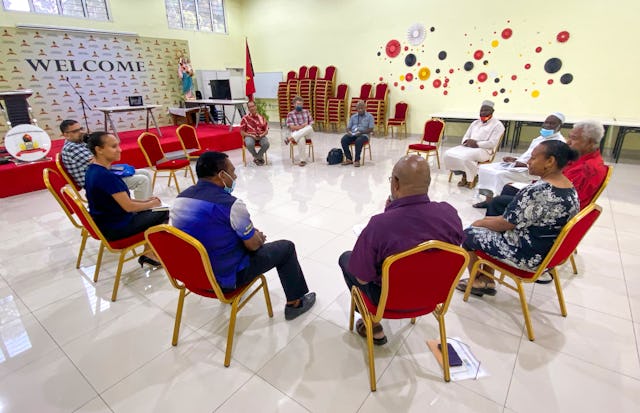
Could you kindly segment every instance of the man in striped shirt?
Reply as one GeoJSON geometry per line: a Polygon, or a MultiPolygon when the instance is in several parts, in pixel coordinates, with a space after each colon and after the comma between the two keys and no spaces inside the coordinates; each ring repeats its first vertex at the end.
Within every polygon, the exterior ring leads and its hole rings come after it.
{"type": "Polygon", "coordinates": [[[240,132],[243,138],[245,146],[255,159],[253,161],[257,166],[265,165],[264,156],[270,145],[267,137],[268,131],[268,124],[264,118],[257,111],[255,102],[251,101],[247,103],[249,113],[242,118],[240,125],[240,132]],[[256,154],[255,146],[259,146],[259,150],[256,154]]]}
{"type": "Polygon", "coordinates": [[[303,109],[303,100],[300,96],[296,96],[293,101],[294,106],[294,110],[290,112],[287,117],[287,125],[292,133],[290,137],[285,138],[285,144],[292,142],[296,142],[298,147],[299,159],[298,165],[302,167],[306,165],[307,161],[306,148],[306,139],[310,139],[314,131],[311,125],[313,124],[313,120],[308,110],[303,109]]]}

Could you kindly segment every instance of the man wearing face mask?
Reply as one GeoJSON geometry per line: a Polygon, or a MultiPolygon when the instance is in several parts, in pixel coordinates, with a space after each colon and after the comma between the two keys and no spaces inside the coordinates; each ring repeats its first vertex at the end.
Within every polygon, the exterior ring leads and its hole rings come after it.
{"type": "Polygon", "coordinates": [[[500,138],[506,129],[500,120],[493,118],[494,106],[494,102],[486,100],[482,102],[479,115],[479,119],[472,122],[462,139],[462,144],[446,151],[443,158],[445,169],[451,170],[456,175],[461,174],[462,178],[457,186],[473,188],[477,181],[476,177],[478,173],[478,162],[483,162],[488,161],[493,153],[497,148],[500,138]]]}
{"type": "Polygon", "coordinates": [[[352,164],[356,167],[360,167],[360,158],[363,145],[370,140],[368,135],[374,130],[374,119],[372,115],[366,112],[366,106],[364,100],[357,101],[356,107],[357,113],[351,116],[347,129],[347,133],[341,138],[341,145],[346,158],[342,163],[342,165],[347,165],[352,164]],[[349,148],[350,144],[355,144],[355,160],[353,160],[351,152],[349,148]]]}
{"type": "Polygon", "coordinates": [[[479,179],[478,184],[479,192],[487,197],[484,201],[472,205],[477,208],[486,208],[496,194],[500,194],[505,185],[512,182],[516,182],[529,183],[538,178],[528,173],[527,163],[530,158],[533,151],[538,144],[544,141],[553,140],[559,140],[565,143],[565,139],[561,134],[560,130],[566,117],[560,112],[554,112],[546,118],[540,130],[540,136],[532,140],[526,152],[517,158],[509,156],[504,157],[502,163],[494,163],[486,165],[480,165],[478,175],[479,179]]]}
{"type": "MultiPolygon", "coordinates": [[[[415,247],[424,241],[439,240],[459,246],[463,239],[463,230],[461,221],[455,208],[446,202],[434,202],[429,199],[428,192],[430,181],[430,171],[428,161],[418,155],[410,155],[402,158],[396,163],[390,177],[390,195],[383,213],[373,216],[360,234],[352,251],[347,251],[341,255],[338,262],[349,290],[355,285],[375,303],[380,302],[382,265],[387,257],[415,247]]],[[[376,345],[386,344],[387,340],[381,324],[373,324],[373,340],[376,345]]],[[[366,331],[363,323],[360,319],[355,326],[359,335],[366,338],[366,331]]],[[[436,272],[429,276],[438,277],[436,272]]]]}
{"type": "Polygon", "coordinates": [[[287,299],[284,313],[286,320],[291,320],[308,311],[315,304],[315,293],[309,292],[304,275],[298,261],[295,246],[291,241],[282,240],[266,243],[266,235],[254,227],[245,204],[231,194],[236,184],[235,168],[226,154],[218,152],[206,152],[199,157],[196,166],[198,182],[178,195],[171,210],[171,221],[172,225],[198,239],[206,249],[211,260],[212,269],[217,281],[224,291],[232,290],[247,283],[262,274],[275,267],[277,271],[287,299]]]}
{"type": "Polygon", "coordinates": [[[314,131],[311,125],[313,124],[313,120],[308,110],[304,109],[303,106],[304,101],[300,96],[296,96],[293,100],[294,110],[289,113],[287,117],[287,126],[292,132],[290,137],[285,138],[284,143],[296,142],[298,147],[299,161],[298,165],[302,167],[306,165],[307,161],[307,150],[305,142],[306,139],[311,137],[314,131]]]}

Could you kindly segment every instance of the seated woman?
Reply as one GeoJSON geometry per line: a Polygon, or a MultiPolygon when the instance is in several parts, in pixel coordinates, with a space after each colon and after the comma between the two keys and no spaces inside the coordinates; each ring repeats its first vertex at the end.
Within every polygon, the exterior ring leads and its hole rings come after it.
{"type": "MultiPolygon", "coordinates": [[[[167,223],[169,219],[169,211],[151,211],[151,208],[161,206],[160,198],[154,197],[144,200],[131,199],[127,186],[121,178],[113,173],[109,169],[112,163],[120,159],[121,151],[118,139],[105,131],[91,133],[87,139],[88,148],[94,154],[94,161],[88,167],[85,174],[85,188],[91,216],[100,230],[107,240],[113,241],[125,238],[144,231],[148,228],[158,224],[167,223]]],[[[153,253],[149,252],[140,256],[138,261],[141,266],[145,263],[155,266],[161,265],[153,253]]]]}
{"type": "MultiPolygon", "coordinates": [[[[562,173],[563,167],[570,161],[576,160],[579,155],[565,143],[557,140],[541,142],[534,150],[528,164],[529,174],[540,176],[540,180],[522,189],[508,206],[502,216],[488,216],[475,222],[465,230],[466,238],[462,245],[470,254],[469,272],[478,258],[473,251],[480,250],[495,258],[508,264],[527,271],[535,271],[549,251],[564,225],[579,212],[579,203],[577,194],[571,182],[562,173]]],[[[478,296],[496,294],[495,283],[490,277],[480,274],[474,280],[471,293],[478,296]]],[[[467,288],[468,278],[458,284],[457,289],[463,291],[467,288]]]]}

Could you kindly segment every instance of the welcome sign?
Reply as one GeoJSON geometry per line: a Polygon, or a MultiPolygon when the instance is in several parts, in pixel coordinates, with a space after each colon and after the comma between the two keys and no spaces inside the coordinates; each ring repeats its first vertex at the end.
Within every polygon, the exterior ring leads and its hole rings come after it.
{"type": "MultiPolygon", "coordinates": [[[[172,106],[179,106],[181,99],[181,84],[177,74],[179,57],[188,56],[188,42],[183,40],[165,39],[86,33],[9,28],[0,27],[0,91],[31,89],[34,94],[27,100],[33,109],[32,117],[36,119],[39,126],[46,131],[55,139],[60,135],[58,126],[63,119],[72,118],[84,123],[81,104],[71,85],[83,96],[92,109],[107,106],[128,106],[127,96],[142,95],[145,103],[164,105],[155,111],[159,126],[172,123],[167,109],[172,106]]],[[[141,129],[146,126],[145,112],[120,112],[112,116],[119,130],[141,129]]],[[[91,130],[105,129],[103,112],[90,109],[86,116],[91,130]]],[[[0,131],[3,136],[9,129],[3,121],[0,131]]]]}

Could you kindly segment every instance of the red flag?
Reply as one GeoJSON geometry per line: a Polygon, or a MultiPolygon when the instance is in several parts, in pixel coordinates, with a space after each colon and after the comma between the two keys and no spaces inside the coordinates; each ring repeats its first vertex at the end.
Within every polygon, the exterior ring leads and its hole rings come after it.
{"type": "Polygon", "coordinates": [[[253,95],[256,91],[254,81],[254,73],[249,49],[247,40],[246,43],[246,86],[245,91],[246,89],[246,95],[250,101],[253,101],[253,95]]]}

